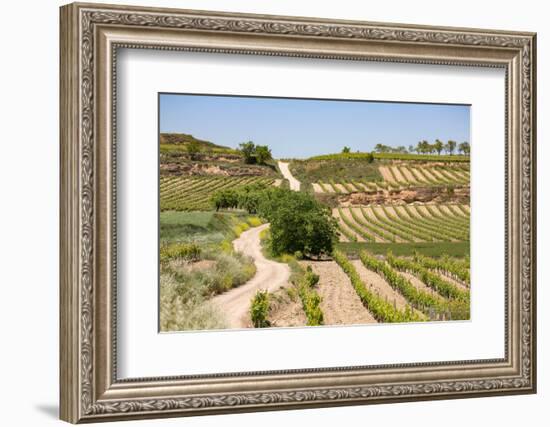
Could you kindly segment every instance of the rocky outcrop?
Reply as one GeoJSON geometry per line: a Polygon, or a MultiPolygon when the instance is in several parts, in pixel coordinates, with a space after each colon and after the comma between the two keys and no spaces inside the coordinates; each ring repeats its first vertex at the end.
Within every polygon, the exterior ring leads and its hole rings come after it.
{"type": "Polygon", "coordinates": [[[214,175],[223,176],[267,176],[273,174],[272,169],[265,167],[250,165],[252,166],[242,165],[222,164],[195,162],[191,162],[187,163],[160,163],[160,171],[161,175],[170,175],[181,176],[185,175],[194,176],[214,175]]]}
{"type": "Polygon", "coordinates": [[[400,204],[417,202],[424,203],[432,202],[435,203],[469,203],[470,197],[470,186],[461,186],[459,187],[412,187],[401,190],[385,190],[371,193],[359,192],[339,196],[339,203],[345,206],[354,205],[377,204],[400,204]]]}

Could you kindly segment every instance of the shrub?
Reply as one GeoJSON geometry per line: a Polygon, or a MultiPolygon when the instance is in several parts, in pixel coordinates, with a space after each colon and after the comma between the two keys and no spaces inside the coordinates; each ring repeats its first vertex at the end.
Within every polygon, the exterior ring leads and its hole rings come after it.
{"type": "Polygon", "coordinates": [[[160,248],[160,262],[166,262],[175,259],[182,259],[191,261],[195,261],[199,259],[201,255],[201,248],[197,244],[193,243],[175,243],[173,244],[165,245],[160,248]]]}
{"type": "Polygon", "coordinates": [[[255,265],[251,258],[245,256],[240,253],[221,253],[216,256],[216,262],[213,268],[205,272],[198,272],[203,274],[203,280],[207,282],[209,291],[215,294],[224,292],[230,289],[242,285],[255,275],[256,269],[255,265]]]}
{"type": "Polygon", "coordinates": [[[242,232],[246,231],[251,227],[246,223],[240,223],[233,227],[233,231],[236,236],[239,237],[242,233],[242,232]]]}
{"type": "Polygon", "coordinates": [[[294,260],[291,265],[295,272],[295,273],[291,279],[296,287],[299,296],[302,303],[302,307],[306,315],[308,326],[319,326],[324,324],[324,317],[320,305],[322,301],[321,297],[314,288],[318,284],[319,276],[312,271],[311,266],[307,267],[306,271],[303,270],[298,263],[294,260]]]}
{"type": "Polygon", "coordinates": [[[250,311],[251,320],[255,328],[260,328],[269,327],[270,323],[268,319],[269,305],[269,294],[267,290],[264,291],[258,290],[254,296],[251,300],[250,311]]]}
{"type": "Polygon", "coordinates": [[[252,227],[257,227],[261,225],[263,223],[261,219],[257,217],[248,217],[247,219],[247,223],[252,227]]]}
{"type": "Polygon", "coordinates": [[[222,314],[214,307],[205,303],[201,285],[195,286],[191,286],[184,280],[188,277],[177,277],[176,275],[163,273],[160,278],[160,330],[165,331],[192,330],[203,329],[222,329],[226,327],[222,314]]]}

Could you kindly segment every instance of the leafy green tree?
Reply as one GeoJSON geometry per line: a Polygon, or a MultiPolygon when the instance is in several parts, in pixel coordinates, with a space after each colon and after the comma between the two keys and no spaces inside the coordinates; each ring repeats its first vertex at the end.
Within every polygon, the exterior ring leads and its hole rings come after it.
{"type": "Polygon", "coordinates": [[[445,148],[445,150],[451,155],[453,155],[454,151],[455,150],[457,145],[456,141],[450,140],[446,143],[445,148]]]}
{"type": "Polygon", "coordinates": [[[416,150],[419,154],[426,154],[430,152],[431,148],[431,147],[427,140],[423,140],[419,142],[418,142],[416,150]]]}
{"type": "Polygon", "coordinates": [[[234,209],[239,207],[239,194],[237,190],[231,189],[227,189],[216,191],[211,197],[212,202],[217,212],[221,209],[234,209]]]}
{"type": "Polygon", "coordinates": [[[350,147],[346,146],[344,146],[342,150],[342,154],[343,153],[345,154],[350,153],[351,150],[350,147]]]}
{"type": "Polygon", "coordinates": [[[458,147],[458,151],[468,156],[470,155],[470,145],[468,142],[464,141],[465,142],[460,143],[458,147]]]}
{"type": "Polygon", "coordinates": [[[243,157],[246,164],[252,164],[256,162],[256,149],[255,144],[251,141],[247,141],[249,142],[244,142],[239,144],[239,150],[241,153],[243,157]]]}
{"type": "Polygon", "coordinates": [[[255,152],[256,162],[259,164],[264,164],[268,161],[272,159],[272,155],[271,151],[268,146],[264,145],[263,146],[257,145],[255,148],[255,152]]]}
{"type": "Polygon", "coordinates": [[[195,139],[189,141],[186,145],[186,150],[191,160],[196,160],[197,156],[197,155],[200,151],[200,144],[195,139]]]}
{"type": "Polygon", "coordinates": [[[441,155],[441,153],[444,147],[444,145],[442,141],[438,139],[437,138],[434,144],[434,147],[438,154],[439,155],[441,155]]]}
{"type": "Polygon", "coordinates": [[[258,214],[270,222],[271,238],[271,250],[274,255],[279,255],[285,253],[294,253],[300,250],[304,255],[315,256],[331,253],[337,236],[336,221],[332,217],[329,210],[322,205],[312,196],[306,193],[290,191],[286,189],[275,188],[264,191],[258,209],[258,214]]]}

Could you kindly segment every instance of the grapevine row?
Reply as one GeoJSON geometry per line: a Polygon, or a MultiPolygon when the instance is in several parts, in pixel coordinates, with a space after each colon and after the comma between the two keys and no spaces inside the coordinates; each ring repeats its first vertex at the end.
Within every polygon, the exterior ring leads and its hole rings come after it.
{"type": "Polygon", "coordinates": [[[392,254],[388,254],[386,260],[389,264],[391,266],[397,270],[411,273],[415,275],[425,284],[436,291],[445,298],[458,299],[465,301],[469,299],[469,292],[460,289],[451,283],[443,279],[438,275],[432,272],[419,263],[403,258],[395,258],[392,254]]]}
{"type": "Polygon", "coordinates": [[[341,251],[333,251],[333,257],[336,262],[348,276],[357,294],[366,308],[380,322],[402,322],[419,321],[424,320],[408,308],[404,311],[399,310],[390,303],[383,299],[373,292],[371,292],[361,279],[354,266],[341,251]]]}

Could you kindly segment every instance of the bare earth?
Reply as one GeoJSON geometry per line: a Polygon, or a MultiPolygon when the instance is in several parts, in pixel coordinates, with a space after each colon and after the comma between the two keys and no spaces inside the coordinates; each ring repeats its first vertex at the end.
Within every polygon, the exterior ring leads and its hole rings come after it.
{"type": "Polygon", "coordinates": [[[305,326],[307,323],[307,319],[298,296],[296,295],[294,299],[291,299],[286,289],[280,289],[273,294],[270,299],[270,313],[269,318],[272,327],[282,327],[305,326]]]}
{"type": "Polygon", "coordinates": [[[288,265],[283,263],[279,263],[265,258],[261,251],[260,240],[260,233],[269,227],[269,224],[264,224],[260,226],[252,228],[242,233],[241,236],[233,241],[233,246],[235,250],[253,258],[257,270],[255,276],[245,284],[216,296],[209,301],[213,304],[218,307],[225,317],[229,328],[243,328],[250,324],[248,322],[250,302],[257,290],[267,290],[271,292],[288,285],[288,281],[290,276],[290,269],[288,265]]]}
{"type": "Polygon", "coordinates": [[[280,170],[283,176],[288,180],[290,185],[290,189],[294,191],[300,191],[300,183],[291,173],[289,169],[289,164],[290,163],[286,162],[279,161],[278,164],[280,170]]]}
{"type": "Polygon", "coordinates": [[[324,325],[358,324],[377,323],[372,315],[364,306],[352,286],[348,277],[334,261],[304,261],[300,263],[305,267],[311,266],[314,272],[320,276],[320,280],[318,286],[317,291],[322,298],[321,306],[324,316],[324,325]]]}

